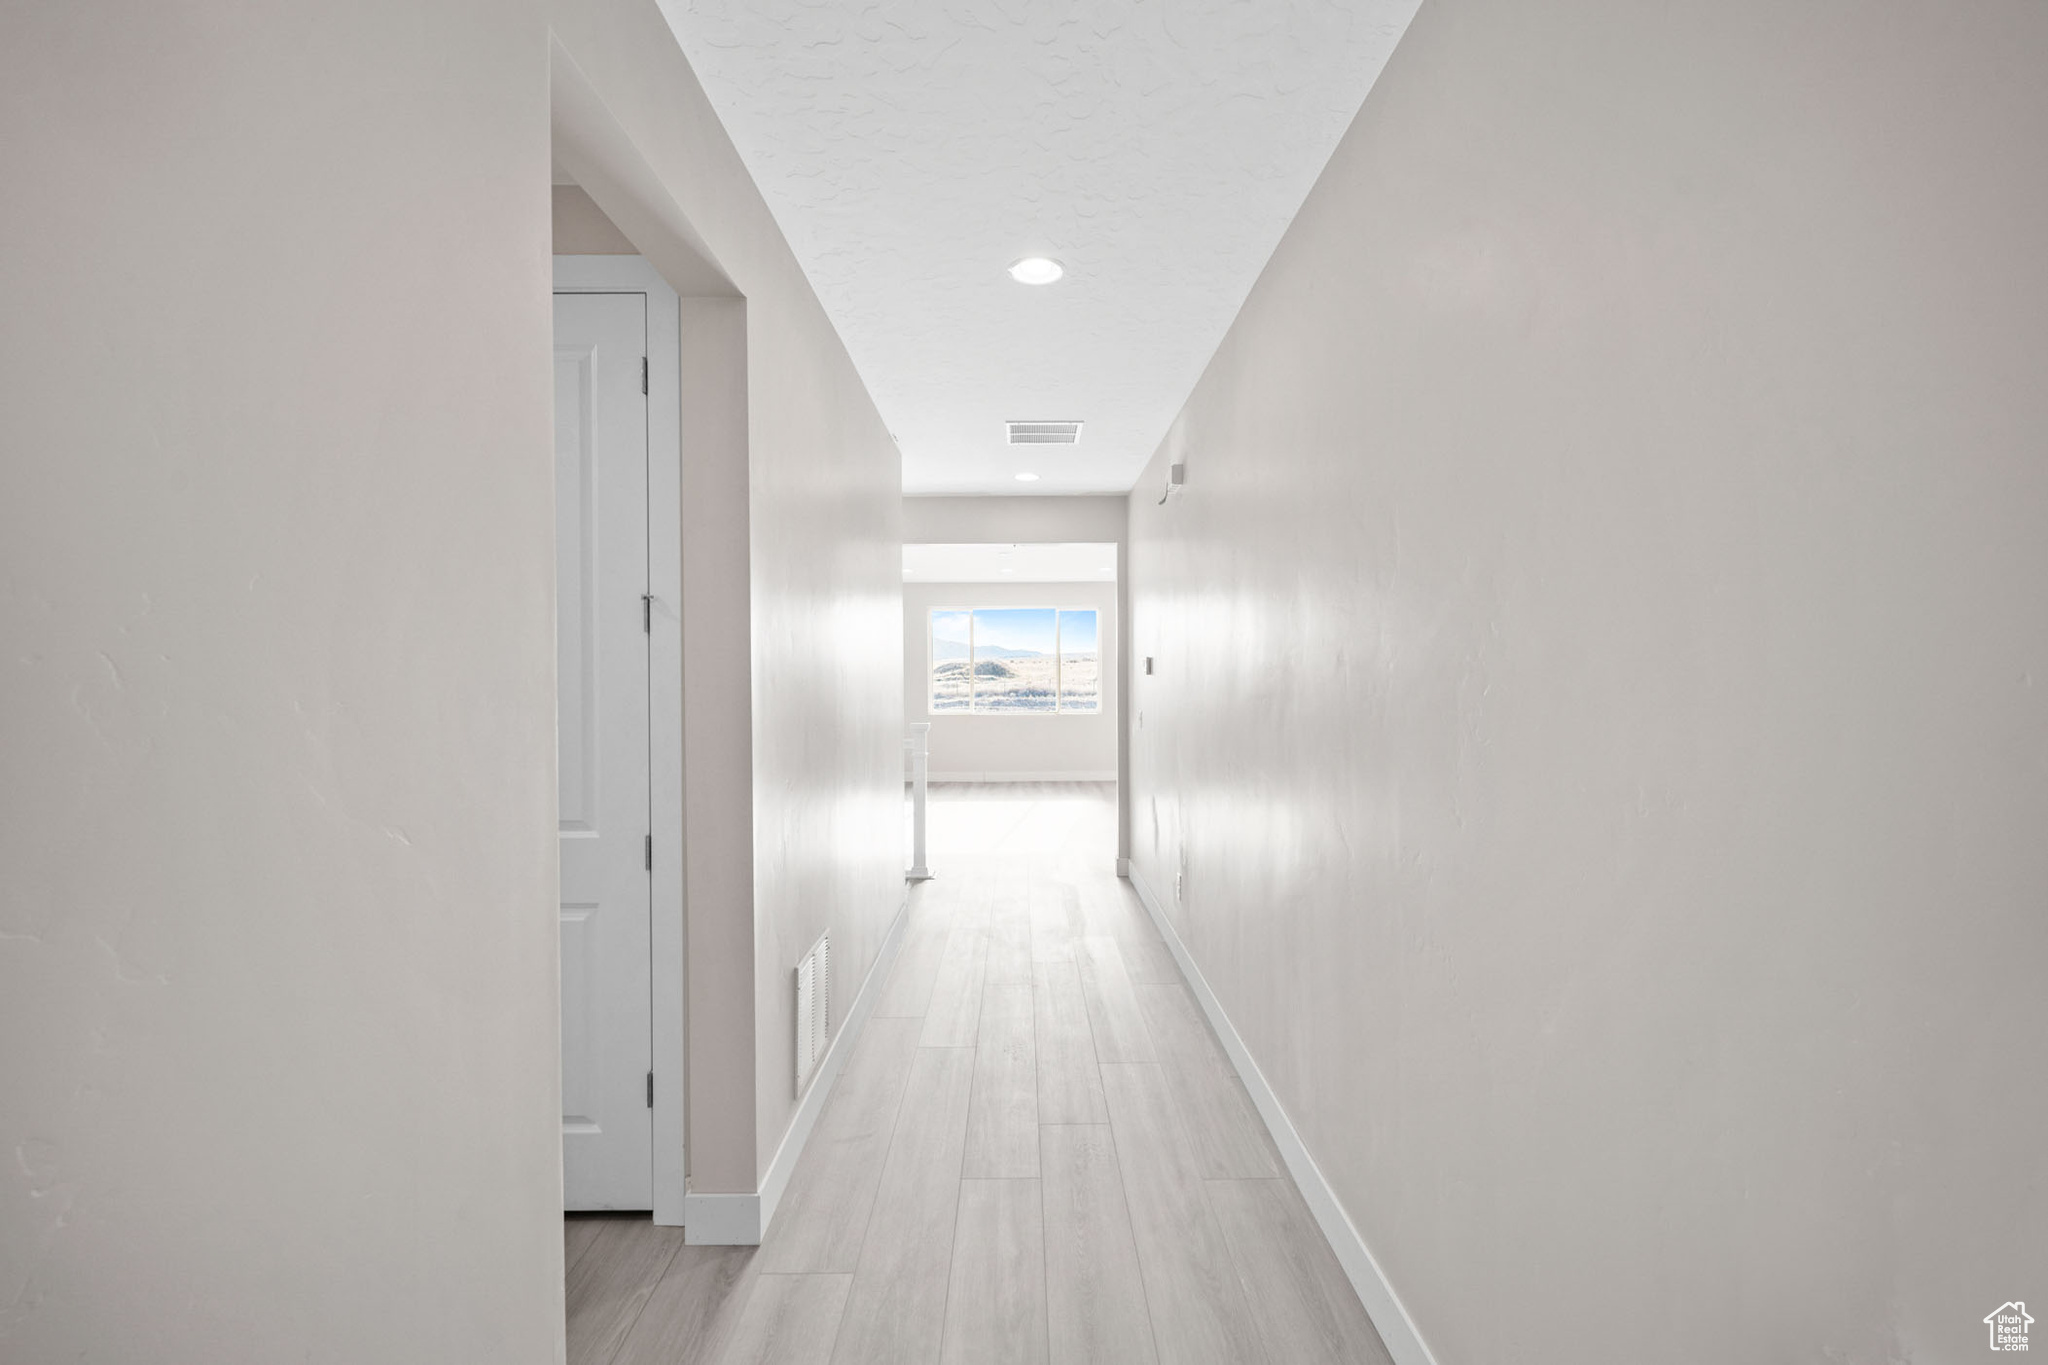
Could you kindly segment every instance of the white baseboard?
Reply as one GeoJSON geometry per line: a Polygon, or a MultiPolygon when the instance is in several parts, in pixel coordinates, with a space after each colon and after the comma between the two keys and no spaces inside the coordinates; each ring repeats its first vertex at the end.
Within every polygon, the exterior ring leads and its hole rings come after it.
{"type": "Polygon", "coordinates": [[[1099,771],[1042,771],[1034,772],[994,771],[928,772],[928,781],[932,783],[1024,783],[1055,782],[1113,782],[1117,780],[1116,770],[1099,771]]]}
{"type": "Polygon", "coordinates": [[[1396,1365],[1436,1365],[1418,1330],[1300,1136],[1166,914],[1158,897],[1134,866],[1126,874],[1186,978],[1200,1006],[1236,1068],[1306,1202],[1396,1365]]]}
{"type": "Polygon", "coordinates": [[[692,1245],[758,1245],[771,1223],[797,1163],[837,1079],[854,1048],[899,952],[907,923],[909,903],[906,895],[852,1004],[842,1020],[762,1180],[759,1193],[687,1193],[684,1202],[685,1243],[692,1245]]]}
{"type": "Polygon", "coordinates": [[[687,1245],[759,1245],[762,1231],[760,1194],[755,1193],[706,1193],[686,1192],[684,1200],[684,1238],[687,1245]]]}

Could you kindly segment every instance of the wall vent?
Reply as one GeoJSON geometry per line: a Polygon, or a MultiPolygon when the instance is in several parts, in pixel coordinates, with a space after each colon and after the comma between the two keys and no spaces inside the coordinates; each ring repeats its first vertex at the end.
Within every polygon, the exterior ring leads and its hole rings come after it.
{"type": "Polygon", "coordinates": [[[1009,445],[1077,445],[1083,423],[1079,421],[1008,421],[1006,425],[1009,445]]]}
{"type": "Polygon", "coordinates": [[[796,1014],[794,1076],[795,1094],[800,1097],[827,1048],[830,1036],[830,954],[828,933],[821,935],[800,961],[795,969],[796,987],[796,1014]]]}

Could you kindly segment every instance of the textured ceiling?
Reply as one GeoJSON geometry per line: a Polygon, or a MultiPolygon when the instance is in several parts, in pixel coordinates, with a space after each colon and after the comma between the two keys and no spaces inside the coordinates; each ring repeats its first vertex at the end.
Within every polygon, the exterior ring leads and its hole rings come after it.
{"type": "Polygon", "coordinates": [[[903,453],[906,492],[1098,492],[1127,490],[1159,441],[1386,60],[1420,0],[1095,0],[660,0],[670,23],[845,342],[903,453]],[[1008,448],[1004,420],[1082,418],[1083,441],[1073,448],[1008,448]],[[1035,288],[1010,281],[1004,267],[1028,254],[1054,255],[1068,267],[1062,282],[1035,288]],[[1023,469],[1042,477],[1028,486],[1013,479],[1023,469]]]}

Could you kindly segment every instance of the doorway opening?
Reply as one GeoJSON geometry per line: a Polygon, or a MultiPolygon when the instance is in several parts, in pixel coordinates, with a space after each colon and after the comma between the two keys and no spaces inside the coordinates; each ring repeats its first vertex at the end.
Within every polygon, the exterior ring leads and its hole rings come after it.
{"type": "MultiPolygon", "coordinates": [[[[986,845],[988,835],[968,832],[974,820],[1065,818],[1106,800],[1112,812],[1109,859],[1117,858],[1115,816],[1121,722],[1119,548],[1115,542],[1022,542],[906,543],[903,549],[905,715],[925,745],[922,765],[929,787],[927,844],[933,872],[939,875],[949,846],[968,853],[986,845]],[[1044,801],[1063,790],[1061,806],[1064,816],[1044,801]]],[[[914,838],[915,790],[905,811],[914,838]]]]}

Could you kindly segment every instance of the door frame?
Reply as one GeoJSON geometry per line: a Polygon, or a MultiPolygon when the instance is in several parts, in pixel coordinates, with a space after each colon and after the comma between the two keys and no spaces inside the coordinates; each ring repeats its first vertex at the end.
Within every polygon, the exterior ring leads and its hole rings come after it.
{"type": "Polygon", "coordinates": [[[683,846],[682,618],[680,406],[680,305],[677,293],[644,257],[623,255],[554,255],[552,293],[637,293],[646,296],[648,395],[647,505],[649,622],[649,809],[653,865],[650,878],[650,927],[653,1222],[681,1227],[687,1186],[686,1111],[686,955],[683,846]]]}

